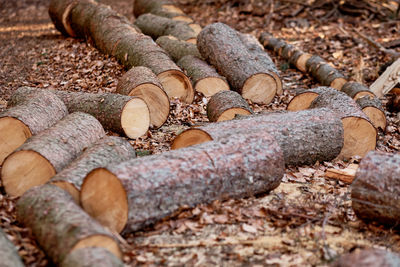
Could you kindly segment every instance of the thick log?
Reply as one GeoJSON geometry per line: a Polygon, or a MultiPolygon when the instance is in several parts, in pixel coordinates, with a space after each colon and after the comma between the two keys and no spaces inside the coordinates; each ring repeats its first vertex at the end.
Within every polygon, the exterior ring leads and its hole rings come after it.
{"type": "Polygon", "coordinates": [[[241,41],[237,32],[228,26],[222,23],[214,23],[204,28],[198,36],[197,41],[197,45],[201,55],[217,69],[222,75],[226,77],[232,88],[234,90],[241,94],[244,98],[256,103],[266,104],[271,102],[275,95],[278,87],[274,78],[274,76],[271,72],[258,62],[254,61],[252,56],[246,47],[241,41]]]}
{"type": "Polygon", "coordinates": [[[76,203],[80,203],[79,192],[84,179],[89,172],[96,168],[102,167],[111,164],[116,164],[136,157],[135,151],[128,141],[119,137],[110,137],[106,136],[91,146],[84,150],[84,152],[65,168],[50,179],[49,183],[50,183],[59,187],[70,193],[76,202],[76,203]]]}
{"type": "Polygon", "coordinates": [[[58,30],[63,34],[66,36],[75,36],[75,34],[71,27],[70,22],[68,19],[70,12],[76,4],[76,0],[52,0],[51,2],[50,0],[49,10],[48,8],[49,15],[57,30],[58,30]]]}
{"type": "Polygon", "coordinates": [[[370,267],[384,266],[385,267],[393,267],[400,266],[400,255],[386,250],[374,248],[367,249],[361,249],[363,250],[357,249],[357,250],[342,256],[330,266],[332,267],[351,267],[355,266],[370,267]]]}
{"type": "Polygon", "coordinates": [[[375,128],[380,128],[383,130],[385,130],[387,124],[387,120],[386,118],[384,109],[383,109],[381,101],[376,97],[364,96],[365,97],[357,98],[356,102],[371,121],[375,128]]]}
{"type": "Polygon", "coordinates": [[[43,91],[32,96],[18,104],[14,100],[13,95],[8,104],[9,108],[2,112],[0,112],[0,165],[3,163],[4,159],[25,142],[30,137],[52,126],[68,114],[68,110],[62,101],[57,96],[50,92],[43,91]]]}
{"type": "Polygon", "coordinates": [[[194,89],[198,92],[208,97],[213,95],[218,92],[223,91],[229,90],[229,85],[224,77],[218,74],[214,67],[208,64],[208,63],[201,59],[191,55],[189,55],[180,59],[177,63],[179,67],[186,71],[187,75],[191,78],[194,89]]]}
{"type": "Polygon", "coordinates": [[[18,200],[16,209],[18,221],[32,230],[32,233],[40,246],[53,262],[57,264],[61,264],[68,254],[76,250],[91,247],[101,247],[108,250],[120,259],[122,256],[118,243],[110,232],[108,231],[86,213],[75,203],[70,195],[61,189],[53,185],[44,185],[35,187],[28,191],[18,200]]]}
{"type": "Polygon", "coordinates": [[[241,95],[236,92],[232,91],[222,91],[217,93],[211,97],[207,105],[207,116],[210,122],[217,122],[234,119],[236,115],[249,115],[253,113],[252,109],[250,107],[245,99],[241,95]]]}
{"type": "MultiPolygon", "coordinates": [[[[111,131],[123,134],[130,138],[136,138],[145,134],[149,128],[150,120],[149,110],[145,101],[140,98],[109,93],[99,93],[73,92],[54,90],[50,90],[55,94],[65,103],[70,113],[77,112],[82,112],[90,114],[100,121],[104,128],[111,131]]],[[[22,101],[31,95],[44,90],[27,87],[21,87],[15,92],[14,97],[16,102],[22,101]]]]}
{"type": "Polygon", "coordinates": [[[156,75],[148,68],[144,67],[134,67],[127,71],[118,82],[116,90],[119,94],[138,97],[144,100],[148,107],[150,115],[150,125],[158,128],[162,126],[168,118],[170,109],[170,103],[168,97],[156,75]]]}
{"type": "Polygon", "coordinates": [[[3,230],[0,227],[0,255],[1,263],[0,265],[4,267],[23,267],[25,266],[22,261],[14,245],[7,237],[3,230]]]}
{"type": "Polygon", "coordinates": [[[369,88],[364,85],[357,82],[348,82],[344,84],[341,90],[343,92],[352,98],[352,99],[356,100],[365,96],[374,97],[375,97],[374,93],[373,92],[369,90],[369,88]]]}
{"type": "Polygon", "coordinates": [[[398,227],[400,220],[400,186],[399,182],[400,172],[400,155],[375,151],[371,151],[363,158],[360,164],[354,181],[352,185],[351,196],[353,209],[359,218],[367,222],[374,221],[389,227],[398,227]]]}
{"type": "Polygon", "coordinates": [[[165,50],[172,59],[176,62],[177,62],[183,57],[190,55],[200,58],[201,58],[200,52],[198,50],[196,45],[195,44],[180,40],[175,37],[171,36],[162,36],[156,39],[156,43],[165,50]]]}
{"type": "Polygon", "coordinates": [[[133,13],[136,18],[143,14],[147,13],[151,13],[160,16],[169,18],[175,20],[183,21],[188,22],[193,22],[193,20],[189,17],[178,7],[171,1],[161,0],[163,1],[157,0],[135,0],[133,6],[133,13]]]}
{"type": "Polygon", "coordinates": [[[336,113],[328,109],[317,109],[295,112],[276,112],[272,113],[241,117],[240,119],[208,124],[198,127],[194,127],[185,131],[176,137],[172,144],[172,149],[176,149],[194,145],[213,140],[219,140],[228,136],[236,137],[249,132],[267,132],[273,136],[277,140],[281,147],[283,152],[286,165],[294,165],[313,164],[317,161],[328,161],[334,159],[340,152],[343,146],[343,129],[341,121],[336,113]]]}
{"type": "Polygon", "coordinates": [[[68,254],[60,265],[60,267],[94,267],[92,266],[101,267],[123,267],[125,266],[122,261],[108,250],[104,248],[98,247],[87,247],[85,248],[77,249],[68,254]]]}
{"type": "Polygon", "coordinates": [[[132,232],[173,214],[183,206],[192,207],[201,203],[209,203],[217,199],[238,198],[246,197],[272,190],[280,184],[284,171],[284,160],[279,146],[269,134],[262,132],[238,135],[234,138],[228,138],[195,146],[129,161],[117,165],[96,169],[87,176],[82,187],[81,194],[82,205],[87,212],[112,229],[119,231],[132,232]]]}
{"type": "Polygon", "coordinates": [[[104,136],[105,134],[104,130],[100,123],[93,117],[85,113],[77,112],[68,115],[52,127],[45,130],[27,140],[24,144],[6,158],[1,171],[2,182],[6,192],[12,196],[21,196],[25,191],[34,186],[46,183],[52,177],[59,172],[71,162],[86,148],[104,136]]]}
{"type": "Polygon", "coordinates": [[[343,148],[338,158],[349,158],[355,156],[359,156],[363,157],[369,151],[375,149],[377,140],[377,131],[366,115],[361,110],[357,103],[355,101],[345,94],[332,88],[326,87],[320,95],[314,99],[309,108],[329,108],[335,111],[342,120],[344,132],[344,143],[343,148]]]}

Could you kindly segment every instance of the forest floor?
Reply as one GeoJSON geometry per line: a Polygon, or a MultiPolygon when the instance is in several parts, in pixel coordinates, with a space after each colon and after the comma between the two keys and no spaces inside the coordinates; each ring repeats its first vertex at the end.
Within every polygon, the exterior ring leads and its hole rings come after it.
{"type": "MultiPolygon", "coordinates": [[[[341,255],[359,248],[377,247],[400,253],[400,236],[398,230],[365,223],[357,219],[351,207],[350,186],[339,181],[325,178],[324,173],[328,167],[344,168],[350,163],[360,161],[355,158],[347,162],[335,161],[287,169],[281,185],[270,193],[241,200],[216,201],[210,204],[184,210],[175,216],[144,230],[123,237],[124,262],[128,265],[145,265],[248,266],[304,266],[327,265],[341,255]]],[[[369,85],[378,77],[381,66],[390,61],[390,57],[368,45],[356,32],[362,32],[381,44],[400,39],[400,22],[381,15],[379,11],[363,10],[352,16],[341,13],[337,6],[313,6],[313,0],[299,4],[295,1],[270,1],[268,7],[260,8],[252,5],[253,1],[188,1],[180,0],[179,5],[202,26],[218,21],[223,22],[243,32],[251,33],[257,36],[263,31],[269,31],[277,37],[281,37],[307,52],[319,55],[333,64],[352,79],[369,85]]],[[[21,86],[30,86],[74,91],[115,92],[117,81],[125,71],[116,60],[100,53],[91,45],[82,40],[64,37],[53,26],[47,14],[48,0],[24,0],[14,1],[0,0],[0,110],[6,108],[7,100],[15,89],[21,86]]],[[[184,104],[176,100],[172,101],[171,115],[166,124],[158,130],[150,130],[146,136],[130,141],[134,147],[145,152],[158,153],[169,150],[171,140],[180,131],[196,124],[207,121],[205,110],[206,98],[197,95],[193,104],[184,104]]],[[[15,244],[27,266],[45,266],[50,264],[32,237],[29,230],[18,224],[15,217],[15,200],[6,196],[0,187],[0,225],[15,244]]],[[[265,110],[283,110],[298,89],[313,88],[318,84],[308,76],[290,68],[287,63],[274,55],[270,55],[280,69],[284,87],[284,95],[275,98],[273,103],[266,105],[251,105],[256,113],[265,110]]],[[[387,112],[388,128],[380,133],[377,150],[395,152],[400,149],[400,118],[396,112],[387,112]]],[[[102,0],[117,10],[133,21],[131,0],[102,0]]],[[[384,106],[389,101],[387,95],[383,100],[384,106]]]]}

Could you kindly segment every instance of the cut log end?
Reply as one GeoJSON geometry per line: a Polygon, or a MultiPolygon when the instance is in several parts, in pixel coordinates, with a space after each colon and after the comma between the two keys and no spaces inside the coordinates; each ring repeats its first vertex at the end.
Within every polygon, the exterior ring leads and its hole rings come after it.
{"type": "Polygon", "coordinates": [[[275,79],[271,75],[262,73],[251,76],[249,79],[248,78],[245,82],[242,89],[242,94],[243,98],[248,99],[255,103],[262,104],[269,104],[273,99],[277,91],[277,87],[275,79]]]}
{"type": "Polygon", "coordinates": [[[302,93],[294,97],[289,103],[287,109],[289,111],[296,111],[308,109],[316,97],[318,97],[318,94],[313,92],[304,92],[306,93],[302,93]]]}
{"type": "Polygon", "coordinates": [[[305,53],[306,54],[302,54],[298,59],[296,63],[296,67],[302,72],[307,72],[306,65],[306,61],[307,63],[308,59],[310,59],[312,55],[311,54],[305,53]]]}
{"type": "Polygon", "coordinates": [[[79,205],[80,201],[79,196],[79,190],[72,184],[68,182],[62,181],[57,181],[53,182],[49,182],[52,184],[64,190],[70,194],[73,198],[75,202],[79,205]]]}
{"type": "Polygon", "coordinates": [[[241,108],[232,108],[225,111],[218,117],[217,122],[226,121],[226,120],[230,120],[234,119],[236,115],[244,115],[246,116],[252,114],[251,112],[245,109],[241,108]]]}
{"type": "Polygon", "coordinates": [[[110,236],[102,235],[93,235],[89,237],[81,240],[75,244],[75,245],[70,252],[80,249],[90,247],[101,247],[106,249],[112,253],[117,257],[122,260],[122,253],[119,247],[117,242],[112,238],[110,236]]]}
{"type": "Polygon", "coordinates": [[[145,134],[149,128],[150,122],[150,117],[149,110],[145,101],[139,98],[134,98],[126,103],[123,110],[121,114],[121,125],[126,136],[130,138],[136,138],[141,136],[145,134]]]}
{"type": "Polygon", "coordinates": [[[0,166],[8,155],[9,155],[26,141],[32,134],[28,126],[19,120],[11,117],[4,117],[0,119],[0,166]]]}
{"type": "Polygon", "coordinates": [[[362,110],[367,116],[371,121],[375,128],[380,128],[383,130],[385,130],[387,123],[386,117],[383,111],[375,107],[366,107],[362,109],[362,110]]]}
{"type": "Polygon", "coordinates": [[[230,89],[228,83],[222,79],[217,77],[210,77],[199,80],[194,86],[196,91],[202,93],[204,96],[209,97],[221,91],[228,90],[230,89]]]}
{"type": "Polygon", "coordinates": [[[45,184],[48,180],[56,174],[55,169],[49,161],[38,153],[33,151],[25,151],[23,150],[15,152],[6,158],[1,171],[1,175],[4,188],[8,195],[15,197],[20,196],[33,186],[45,184]]]}
{"type": "Polygon", "coordinates": [[[182,101],[188,103],[192,103],[194,98],[194,90],[188,77],[180,71],[174,70],[170,70],[161,73],[157,76],[164,88],[169,98],[177,97],[182,101]]]}
{"type": "Polygon", "coordinates": [[[187,22],[187,23],[191,23],[194,21],[189,17],[185,16],[181,15],[183,16],[176,16],[172,18],[173,20],[187,22]]]}
{"type": "Polygon", "coordinates": [[[337,78],[335,79],[331,82],[330,87],[331,87],[340,91],[345,83],[347,83],[347,80],[344,78],[337,78]]]}
{"type": "Polygon", "coordinates": [[[185,131],[176,137],[173,142],[171,146],[171,149],[177,149],[187,147],[194,145],[199,144],[213,140],[210,135],[202,130],[198,129],[190,129],[185,131]]]}
{"type": "Polygon", "coordinates": [[[372,98],[376,97],[375,96],[372,92],[363,91],[358,93],[352,98],[356,101],[358,99],[362,98],[366,96],[372,98]]]}
{"type": "Polygon", "coordinates": [[[191,38],[185,41],[192,44],[195,44],[196,46],[197,42],[197,39],[195,38],[191,38]]]}
{"type": "Polygon", "coordinates": [[[119,179],[114,174],[103,168],[99,168],[89,173],[85,179],[81,189],[80,200],[81,198],[81,204],[84,210],[103,225],[116,232],[121,232],[125,227],[128,217],[128,205],[126,193],[119,179]],[[103,194],[95,194],[95,192],[103,192],[103,194]]]}

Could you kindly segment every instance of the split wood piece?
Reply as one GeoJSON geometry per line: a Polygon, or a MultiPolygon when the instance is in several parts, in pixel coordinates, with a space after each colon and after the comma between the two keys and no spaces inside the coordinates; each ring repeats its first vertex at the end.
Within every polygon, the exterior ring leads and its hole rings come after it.
{"type": "Polygon", "coordinates": [[[370,86],[370,90],[378,97],[380,98],[389,92],[399,83],[400,83],[400,58],[398,58],[393,64],[389,66],[381,76],[370,86]]]}
{"type": "Polygon", "coordinates": [[[355,156],[359,156],[363,157],[369,151],[375,149],[377,140],[377,131],[366,115],[361,110],[357,103],[347,95],[334,89],[327,87],[319,96],[314,99],[309,108],[323,108],[321,107],[329,108],[336,112],[337,114],[342,120],[344,132],[344,144],[339,156],[339,158],[343,158],[346,159],[355,156]]]}
{"type": "Polygon", "coordinates": [[[108,250],[104,248],[100,247],[87,247],[85,248],[77,249],[68,254],[60,265],[60,267],[94,267],[92,266],[101,267],[123,267],[125,266],[122,261],[108,250]]]}
{"type": "Polygon", "coordinates": [[[258,62],[254,61],[252,56],[238,36],[238,32],[223,23],[214,23],[204,28],[198,36],[197,43],[198,48],[202,56],[217,69],[220,74],[226,77],[228,81],[234,90],[241,94],[244,98],[260,104],[266,104],[270,103],[276,94],[278,86],[272,73],[258,62]]]}
{"type": "Polygon", "coordinates": [[[367,221],[375,221],[389,227],[398,226],[400,222],[400,185],[399,181],[400,173],[400,155],[380,152],[376,151],[370,151],[367,155],[361,162],[354,181],[352,185],[351,198],[352,196],[352,206],[357,216],[361,219],[367,221]]]}
{"type": "Polygon", "coordinates": [[[186,71],[187,74],[191,79],[195,90],[200,93],[207,97],[211,96],[218,92],[223,91],[230,90],[229,85],[224,77],[218,74],[214,67],[209,64],[203,60],[191,55],[187,55],[189,56],[182,57],[177,63],[179,67],[186,71]]]}
{"type": "Polygon", "coordinates": [[[161,127],[165,122],[169,116],[170,106],[169,98],[168,97],[156,75],[149,69],[145,67],[133,67],[125,73],[119,81],[116,89],[117,93],[125,95],[138,97],[144,100],[148,107],[150,114],[150,124],[157,128],[161,127]]]}
{"type": "Polygon", "coordinates": [[[50,183],[59,187],[70,193],[76,202],[76,203],[80,203],[79,194],[83,180],[89,172],[96,168],[102,167],[111,164],[116,164],[136,157],[135,151],[128,141],[119,137],[110,137],[106,136],[91,146],[84,150],[84,152],[65,168],[54,176],[49,182],[50,183]]]}
{"type": "Polygon", "coordinates": [[[396,253],[391,252],[387,250],[372,248],[367,249],[361,249],[363,250],[358,249],[348,254],[343,255],[336,261],[329,266],[334,267],[351,267],[355,266],[370,267],[375,267],[379,266],[392,267],[400,266],[400,255],[396,253]]]}
{"type": "Polygon", "coordinates": [[[386,118],[384,109],[383,109],[381,101],[377,98],[376,97],[370,98],[369,96],[365,96],[356,100],[356,102],[360,107],[362,110],[368,117],[376,129],[380,128],[383,130],[385,130],[387,124],[387,120],[386,118]]]}
{"type": "Polygon", "coordinates": [[[324,60],[318,56],[312,56],[307,60],[306,64],[306,68],[309,74],[321,83],[322,85],[331,87],[336,89],[341,90],[343,86],[347,81],[343,74],[335,68],[333,67],[324,60]]]}
{"type": "MultiPolygon", "coordinates": [[[[145,134],[149,128],[150,120],[149,110],[145,101],[140,98],[110,93],[99,93],[73,92],[54,90],[50,91],[54,93],[64,102],[67,107],[69,112],[82,112],[90,114],[100,121],[104,128],[111,131],[123,134],[130,138],[136,138],[145,134]]],[[[21,101],[30,95],[44,90],[28,87],[21,87],[14,94],[17,102],[21,101]]]]}
{"type": "Polygon", "coordinates": [[[160,16],[169,18],[175,20],[189,22],[189,23],[194,21],[184,13],[180,8],[175,5],[173,1],[147,0],[135,0],[133,6],[133,13],[136,18],[143,14],[147,13],[151,13],[160,16]]]}
{"type": "Polygon", "coordinates": [[[365,96],[368,96],[374,99],[375,95],[369,88],[364,85],[357,82],[348,82],[344,84],[341,90],[343,92],[349,96],[356,101],[356,100],[365,96]]]}
{"type": "Polygon", "coordinates": [[[330,168],[325,172],[325,176],[329,178],[339,180],[345,183],[350,184],[353,182],[356,172],[358,168],[358,164],[350,164],[347,168],[343,169],[338,169],[330,168]]]}
{"type": "Polygon", "coordinates": [[[236,115],[249,115],[253,113],[252,109],[250,107],[245,99],[241,95],[236,92],[232,91],[221,91],[212,96],[209,101],[207,105],[207,116],[210,122],[217,122],[234,119],[236,115]]]}
{"type": "Polygon", "coordinates": [[[71,162],[85,149],[105,135],[104,129],[99,122],[92,116],[85,113],[77,112],[68,115],[63,119],[53,126],[28,139],[25,143],[5,159],[1,172],[2,182],[6,192],[11,196],[20,196],[31,187],[45,183],[52,177],[63,169],[71,162]]]}
{"type": "Polygon", "coordinates": [[[1,266],[8,267],[23,267],[25,266],[22,261],[18,253],[16,248],[13,243],[9,240],[3,230],[0,227],[0,252],[1,266]]]}
{"type": "Polygon", "coordinates": [[[0,113],[0,165],[3,163],[4,159],[25,142],[30,137],[52,126],[68,114],[67,108],[61,100],[57,96],[50,92],[43,91],[18,104],[13,102],[13,96],[8,104],[11,107],[0,113]]]}
{"type": "Polygon", "coordinates": [[[154,40],[161,36],[170,35],[182,40],[193,43],[197,43],[196,42],[197,33],[190,27],[188,23],[167,18],[148,13],[141,15],[135,20],[134,24],[145,34],[151,36],[154,40]]]}
{"type": "Polygon", "coordinates": [[[114,231],[121,232],[125,227],[125,232],[133,232],[171,215],[185,205],[191,207],[201,203],[209,203],[218,199],[239,198],[251,196],[272,190],[280,184],[284,171],[284,162],[281,150],[275,139],[265,132],[245,134],[179,150],[169,151],[158,155],[150,156],[124,162],[120,164],[94,170],[86,177],[81,192],[82,205],[89,214],[114,231]]]}
{"type": "Polygon", "coordinates": [[[42,186],[35,187],[28,191],[18,200],[16,208],[18,221],[32,230],[32,233],[40,246],[51,260],[56,264],[61,264],[68,254],[76,250],[91,247],[101,247],[108,250],[120,259],[122,254],[118,244],[113,235],[92,218],[79,207],[68,193],[56,186],[47,184],[42,186]]]}
{"type": "Polygon", "coordinates": [[[190,55],[200,58],[201,58],[200,52],[198,50],[196,45],[191,43],[186,42],[178,39],[176,37],[170,36],[162,36],[158,38],[157,37],[156,43],[167,52],[170,57],[176,62],[178,62],[182,57],[190,55]]]}
{"type": "Polygon", "coordinates": [[[277,140],[281,147],[283,152],[286,165],[291,165],[295,166],[307,164],[311,165],[318,161],[328,161],[334,159],[340,152],[343,146],[343,128],[341,120],[336,113],[328,109],[317,109],[295,112],[275,112],[250,116],[242,116],[238,119],[234,120],[208,124],[198,127],[194,127],[187,130],[176,137],[172,144],[172,149],[177,149],[203,143],[212,140],[219,140],[228,136],[234,139],[236,137],[249,132],[267,132],[273,136],[277,140]]]}

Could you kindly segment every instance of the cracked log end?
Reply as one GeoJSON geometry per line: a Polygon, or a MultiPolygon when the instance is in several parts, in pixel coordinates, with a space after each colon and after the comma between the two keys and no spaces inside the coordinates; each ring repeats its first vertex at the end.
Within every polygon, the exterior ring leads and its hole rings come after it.
{"type": "Polygon", "coordinates": [[[268,74],[263,73],[259,73],[252,76],[246,80],[243,86],[241,94],[244,98],[250,100],[255,103],[262,104],[269,104],[277,93],[277,85],[274,77],[268,74]]]}
{"type": "Polygon", "coordinates": [[[296,67],[301,71],[304,73],[307,72],[306,65],[306,61],[307,63],[308,59],[310,59],[312,55],[307,53],[305,53],[300,56],[296,62],[296,67]]]}
{"type": "Polygon", "coordinates": [[[100,247],[105,248],[116,256],[120,259],[122,259],[122,253],[119,247],[117,242],[112,238],[110,236],[97,234],[99,235],[93,235],[81,240],[75,244],[75,246],[71,249],[70,253],[76,250],[84,248],[93,247],[100,247]]]}
{"type": "Polygon", "coordinates": [[[109,171],[103,168],[98,168],[88,174],[83,183],[80,194],[81,204],[84,210],[103,225],[108,227],[113,231],[120,233],[124,228],[127,222],[128,216],[128,205],[126,193],[121,183],[117,177],[109,171]],[[95,192],[103,192],[103,194],[95,194],[95,192]]]}
{"type": "Polygon", "coordinates": [[[196,91],[202,93],[204,96],[209,97],[221,91],[226,91],[230,89],[228,83],[224,80],[220,78],[216,77],[208,77],[198,81],[194,86],[196,91]]]}
{"type": "Polygon", "coordinates": [[[287,107],[287,110],[290,111],[296,111],[308,109],[315,98],[317,98],[319,94],[318,93],[310,92],[305,92],[297,95],[290,101],[287,107]]]}
{"type": "Polygon", "coordinates": [[[200,129],[188,129],[177,136],[174,140],[171,146],[171,150],[172,148],[173,150],[191,146],[198,144],[199,144],[213,140],[211,136],[207,133],[204,131],[200,129]]]}
{"type": "Polygon", "coordinates": [[[121,125],[124,132],[126,136],[133,139],[141,136],[145,134],[149,127],[150,123],[150,119],[149,110],[145,101],[139,98],[134,98],[126,103],[122,111],[121,116],[121,125]]]}
{"type": "Polygon", "coordinates": [[[183,72],[176,70],[168,70],[157,75],[157,76],[170,99],[175,97],[186,103],[192,103],[194,98],[194,90],[189,79],[183,72]]]}

